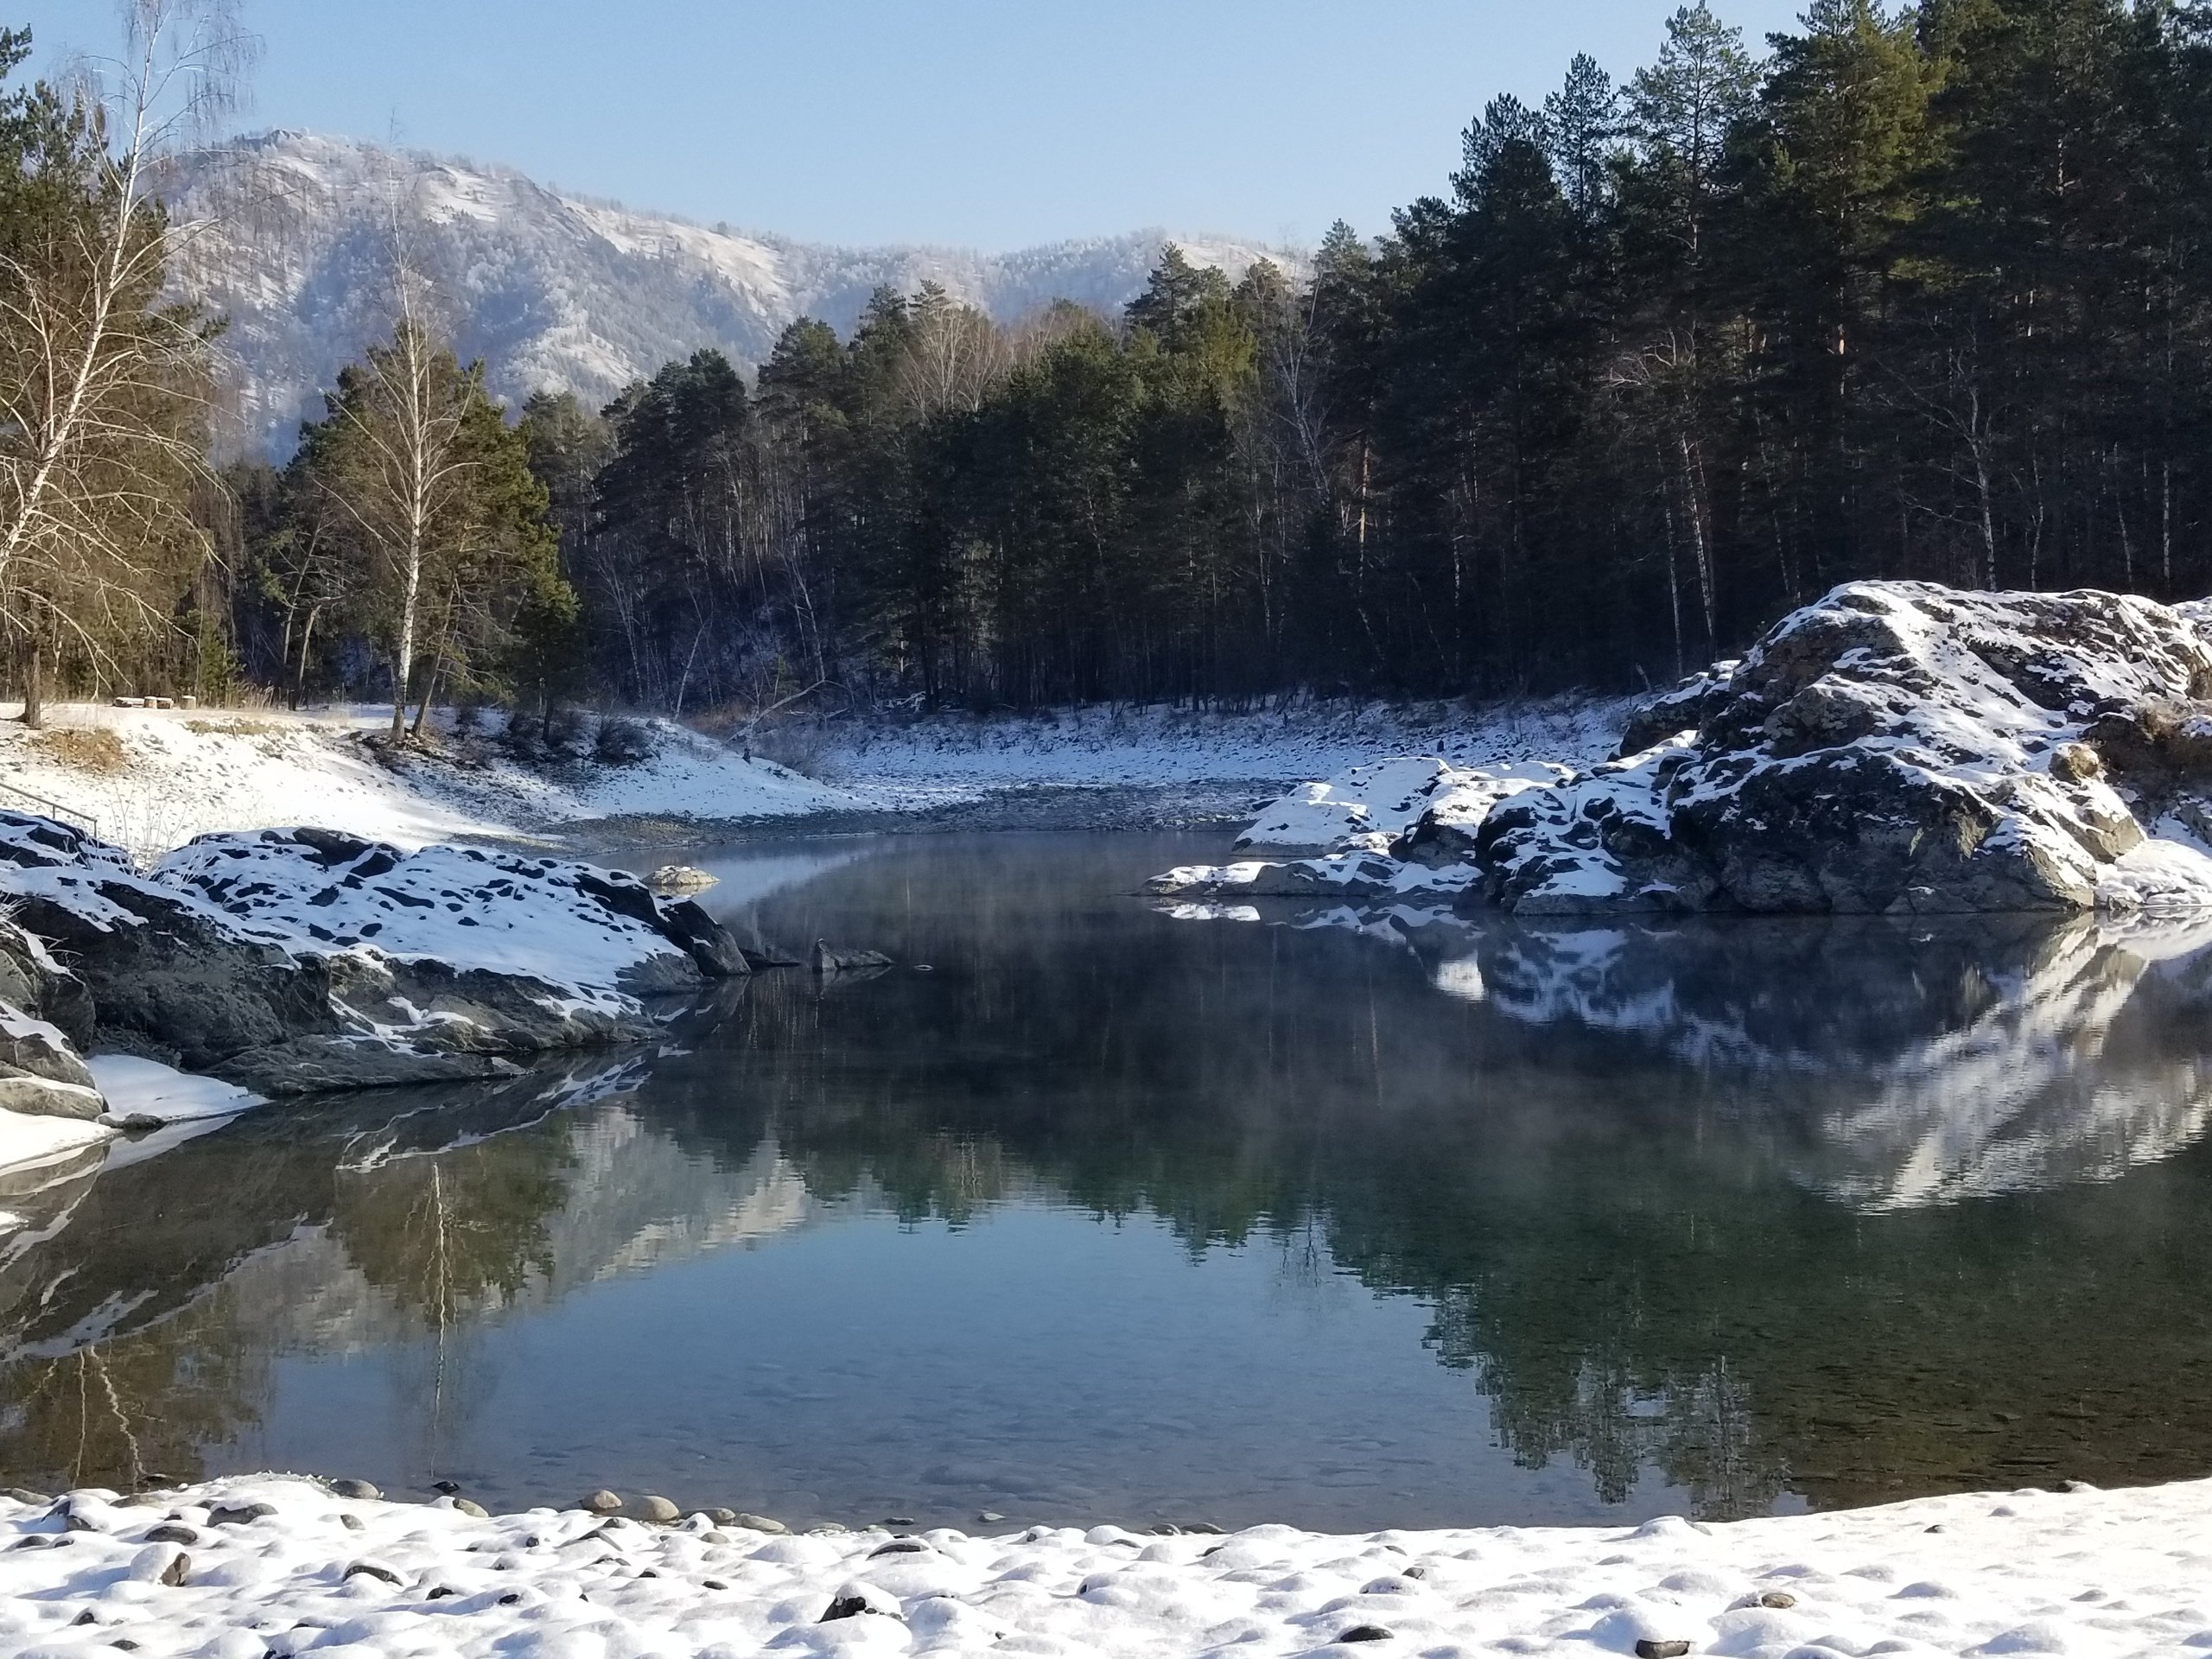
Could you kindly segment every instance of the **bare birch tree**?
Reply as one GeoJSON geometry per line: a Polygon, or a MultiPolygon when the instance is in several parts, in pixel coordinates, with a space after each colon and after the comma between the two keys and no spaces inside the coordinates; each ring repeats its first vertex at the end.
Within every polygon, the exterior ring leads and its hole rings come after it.
{"type": "Polygon", "coordinates": [[[0,615],[24,663],[25,720],[38,723],[49,656],[67,645],[100,669],[118,634],[163,624],[174,583],[156,580],[181,555],[206,546],[190,509],[192,487],[206,476],[207,325],[197,308],[162,300],[171,245],[192,227],[169,226],[151,190],[157,163],[232,109],[255,45],[238,27],[232,0],[132,0],[124,7],[124,49],[105,85],[89,71],[69,93],[42,85],[12,102],[22,157],[0,219],[0,615]]]}

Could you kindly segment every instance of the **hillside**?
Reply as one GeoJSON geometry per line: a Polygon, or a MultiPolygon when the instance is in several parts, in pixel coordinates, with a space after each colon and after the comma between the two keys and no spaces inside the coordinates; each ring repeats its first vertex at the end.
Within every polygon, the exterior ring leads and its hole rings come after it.
{"type": "MultiPolygon", "coordinates": [[[[212,221],[208,231],[181,238],[181,283],[231,321],[227,340],[242,369],[241,413],[248,447],[282,454],[337,368],[390,325],[385,311],[395,241],[432,277],[461,354],[486,359],[494,391],[513,402],[540,387],[572,390],[594,406],[668,359],[711,344],[749,368],[763,359],[789,321],[810,315],[847,330],[879,283],[911,292],[929,279],[1007,322],[1062,297],[1110,309],[1139,292],[1168,234],[1152,229],[996,254],[925,247],[844,248],[685,221],[562,194],[516,171],[296,131],[278,130],[248,138],[191,162],[165,194],[178,224],[212,221]]],[[[1297,256],[1232,239],[1175,236],[1192,261],[1238,274],[1262,254],[1294,264],[1297,256]]]]}

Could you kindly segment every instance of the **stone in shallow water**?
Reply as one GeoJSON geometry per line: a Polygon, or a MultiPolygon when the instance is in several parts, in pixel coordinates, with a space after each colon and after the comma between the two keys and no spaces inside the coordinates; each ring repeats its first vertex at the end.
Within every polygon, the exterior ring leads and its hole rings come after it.
{"type": "Polygon", "coordinates": [[[334,1480],[329,1483],[329,1490],[334,1496],[350,1499],[367,1501],[380,1498],[382,1495],[378,1488],[366,1480],[348,1478],[334,1480]]]}
{"type": "Polygon", "coordinates": [[[671,1524],[681,1519],[681,1511],[674,1503],[663,1497],[650,1495],[639,1498],[634,1509],[638,1519],[658,1524],[671,1524]]]}
{"type": "Polygon", "coordinates": [[[785,1524],[772,1518],[746,1512],[738,1512],[734,1518],[734,1523],[749,1529],[769,1534],[783,1534],[789,1530],[785,1524]]]}
{"type": "Polygon", "coordinates": [[[580,1508],[594,1514],[611,1514],[620,1511],[623,1506],[623,1500],[619,1495],[607,1489],[599,1489],[587,1495],[582,1501],[580,1508]]]}

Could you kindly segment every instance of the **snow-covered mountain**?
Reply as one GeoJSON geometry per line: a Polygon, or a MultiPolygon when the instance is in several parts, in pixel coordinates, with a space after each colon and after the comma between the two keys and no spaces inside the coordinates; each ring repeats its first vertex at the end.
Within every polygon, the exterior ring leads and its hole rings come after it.
{"type": "MultiPolygon", "coordinates": [[[[226,344],[239,365],[241,434],[248,448],[287,453],[302,413],[319,413],[318,392],[367,341],[386,333],[396,248],[430,278],[461,354],[485,358],[495,391],[513,401],[540,387],[571,390],[594,405],[669,359],[713,345],[752,368],[794,318],[813,315],[846,331],[879,283],[912,292],[927,278],[1009,322],[1060,297],[1111,309],[1139,292],[1168,234],[1156,230],[1059,243],[1001,255],[925,247],[844,248],[691,223],[558,193],[516,171],[296,131],[276,130],[188,162],[164,193],[180,233],[178,277],[187,290],[230,317],[226,344]]],[[[1238,275],[1262,255],[1294,266],[1298,256],[1230,238],[1174,236],[1190,259],[1238,275]]]]}

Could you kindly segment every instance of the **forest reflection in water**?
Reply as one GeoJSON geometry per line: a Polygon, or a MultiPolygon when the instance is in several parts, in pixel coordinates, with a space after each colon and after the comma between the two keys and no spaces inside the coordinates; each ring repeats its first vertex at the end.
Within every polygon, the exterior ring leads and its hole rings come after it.
{"type": "Polygon", "coordinates": [[[1747,921],[1551,931],[1285,908],[1246,923],[1180,921],[1132,894],[1144,874],[1214,850],[1202,837],[901,837],[732,851],[713,903],[769,938],[883,948],[899,969],[823,988],[802,974],[766,976],[673,1018],[663,1052],[602,1056],[489,1088],[270,1109],[169,1150],[0,1197],[22,1224],[0,1238],[0,1477],[41,1486],[276,1465],[365,1475],[398,1491],[449,1475],[489,1502],[566,1501],[599,1483],[810,1518],[1284,1521],[1341,1527],[1742,1513],[2078,1477],[2104,1484],[2212,1472],[2212,1401],[2196,1382],[2212,1346],[2212,1156],[2202,1145],[2212,1045],[2212,929],[2019,918],[1747,921]]]}

